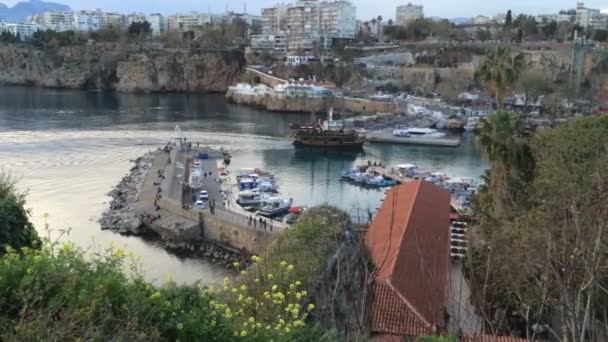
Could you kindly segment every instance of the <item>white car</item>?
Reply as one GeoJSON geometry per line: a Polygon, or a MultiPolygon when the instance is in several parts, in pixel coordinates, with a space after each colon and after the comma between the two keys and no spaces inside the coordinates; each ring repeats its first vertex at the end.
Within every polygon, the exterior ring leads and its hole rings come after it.
{"type": "Polygon", "coordinates": [[[201,162],[199,161],[195,161],[194,163],[194,167],[198,167],[197,168],[201,166],[201,162]]]}
{"type": "Polygon", "coordinates": [[[208,192],[206,190],[202,190],[201,192],[200,190],[199,199],[202,200],[207,200],[209,199],[208,192]]]}
{"type": "Polygon", "coordinates": [[[203,201],[201,200],[199,200],[195,202],[195,207],[199,209],[204,209],[205,207],[205,205],[203,201]]]}

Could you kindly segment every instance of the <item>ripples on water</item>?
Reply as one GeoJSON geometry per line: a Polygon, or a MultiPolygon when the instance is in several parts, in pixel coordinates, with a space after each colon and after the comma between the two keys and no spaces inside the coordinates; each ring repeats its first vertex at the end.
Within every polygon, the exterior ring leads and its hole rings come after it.
{"type": "Polygon", "coordinates": [[[459,148],[440,148],[385,145],[367,145],[364,154],[324,153],[294,150],[286,135],[289,122],[307,123],[309,115],[271,113],[228,104],[218,95],[157,94],[139,95],[76,91],[61,91],[30,88],[8,87],[0,89],[0,157],[2,168],[18,180],[18,188],[28,190],[28,203],[33,210],[32,218],[39,230],[46,224],[42,214],[49,213],[48,224],[55,229],[72,227],[68,239],[82,246],[89,246],[92,242],[104,246],[113,241],[118,245],[124,244],[142,258],[148,278],[163,281],[170,272],[179,282],[216,281],[227,275],[226,271],[201,260],[176,258],[154,244],[132,237],[125,237],[100,229],[96,221],[107,206],[107,193],[132,167],[132,160],[151,150],[163,145],[173,137],[173,129],[177,123],[183,128],[189,140],[198,141],[215,148],[224,147],[233,151],[233,168],[258,167],[276,174],[283,195],[293,198],[296,204],[309,206],[325,203],[336,205],[355,214],[376,210],[384,196],[384,191],[363,189],[338,181],[341,169],[372,160],[390,164],[411,162],[456,176],[479,176],[485,167],[469,137],[459,148]]]}

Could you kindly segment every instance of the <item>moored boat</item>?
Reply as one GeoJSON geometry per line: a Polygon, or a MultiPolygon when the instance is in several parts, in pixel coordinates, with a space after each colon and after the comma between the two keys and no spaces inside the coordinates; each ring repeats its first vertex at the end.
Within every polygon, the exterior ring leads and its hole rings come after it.
{"type": "Polygon", "coordinates": [[[270,217],[280,215],[288,212],[288,211],[291,206],[292,201],[276,196],[267,196],[262,198],[261,206],[257,213],[262,216],[270,217]]]}

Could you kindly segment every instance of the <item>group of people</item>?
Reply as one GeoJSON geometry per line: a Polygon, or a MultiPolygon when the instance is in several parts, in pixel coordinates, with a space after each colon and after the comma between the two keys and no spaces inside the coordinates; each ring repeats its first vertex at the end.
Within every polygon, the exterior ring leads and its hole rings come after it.
{"type": "Polygon", "coordinates": [[[256,220],[253,216],[249,216],[248,226],[252,226],[257,229],[258,225],[259,225],[260,229],[264,229],[264,232],[268,230],[273,231],[273,225],[272,220],[267,220],[260,217],[256,220]]]}

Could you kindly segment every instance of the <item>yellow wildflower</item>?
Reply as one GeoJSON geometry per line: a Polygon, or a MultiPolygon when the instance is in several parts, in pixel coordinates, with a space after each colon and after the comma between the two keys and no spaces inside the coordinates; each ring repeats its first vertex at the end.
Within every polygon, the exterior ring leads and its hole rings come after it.
{"type": "Polygon", "coordinates": [[[308,311],[311,311],[315,309],[315,305],[311,303],[312,304],[307,305],[309,306],[307,307],[308,311]]]}
{"type": "Polygon", "coordinates": [[[247,336],[247,331],[243,330],[240,332],[240,336],[243,337],[247,336]]]}
{"type": "Polygon", "coordinates": [[[287,271],[293,271],[295,267],[294,266],[290,264],[287,268],[287,271]]]}
{"type": "Polygon", "coordinates": [[[240,263],[239,262],[235,262],[234,261],[233,266],[236,268],[240,267],[240,263]]]}
{"type": "Polygon", "coordinates": [[[184,326],[181,322],[177,324],[177,328],[178,330],[182,330],[184,326]]]}
{"type": "Polygon", "coordinates": [[[278,286],[277,285],[273,285],[272,287],[272,291],[276,291],[278,288],[278,286]]]}

